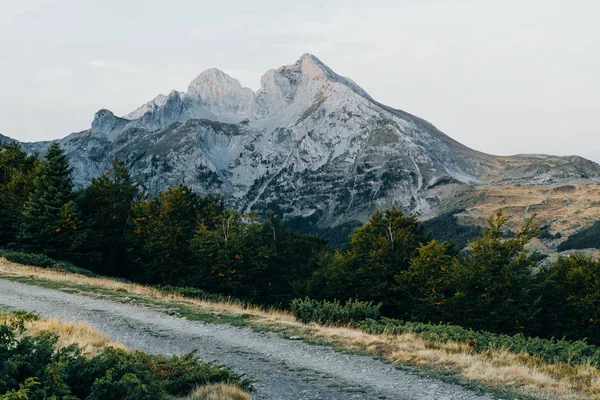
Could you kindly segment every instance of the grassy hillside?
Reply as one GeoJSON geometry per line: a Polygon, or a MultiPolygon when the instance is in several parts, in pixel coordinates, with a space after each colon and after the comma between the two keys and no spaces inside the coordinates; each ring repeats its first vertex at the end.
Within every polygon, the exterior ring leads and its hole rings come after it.
{"type": "MultiPolygon", "coordinates": [[[[455,214],[458,225],[463,226],[485,226],[487,217],[499,210],[503,210],[504,214],[510,218],[508,228],[512,230],[518,229],[526,219],[536,213],[538,221],[547,226],[546,233],[542,236],[543,242],[538,245],[543,252],[552,253],[557,251],[558,246],[560,252],[568,248],[583,248],[569,245],[559,246],[570,236],[580,231],[584,231],[595,223],[600,213],[600,184],[594,183],[586,184],[560,185],[490,185],[475,187],[465,191],[457,196],[442,202],[439,209],[441,213],[437,218],[447,219],[447,214],[455,214]],[[464,209],[456,214],[455,209],[464,209]]],[[[583,237],[578,236],[578,243],[583,237]]]]}

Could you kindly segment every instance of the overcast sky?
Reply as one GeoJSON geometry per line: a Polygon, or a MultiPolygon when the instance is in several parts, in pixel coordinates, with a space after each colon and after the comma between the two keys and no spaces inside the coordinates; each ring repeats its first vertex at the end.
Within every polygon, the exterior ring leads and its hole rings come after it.
{"type": "Polygon", "coordinates": [[[596,0],[494,0],[298,1],[160,1],[106,0],[100,1],[0,0],[0,133],[24,141],[55,139],[88,128],[97,109],[107,108],[121,116],[161,93],[167,93],[172,89],[184,90],[192,79],[205,68],[216,67],[239,79],[242,84],[256,90],[264,71],[295,62],[305,51],[314,54],[339,74],[350,77],[379,101],[427,119],[452,137],[477,150],[504,155],[522,153],[578,154],[600,162],[600,2],[596,0]]]}

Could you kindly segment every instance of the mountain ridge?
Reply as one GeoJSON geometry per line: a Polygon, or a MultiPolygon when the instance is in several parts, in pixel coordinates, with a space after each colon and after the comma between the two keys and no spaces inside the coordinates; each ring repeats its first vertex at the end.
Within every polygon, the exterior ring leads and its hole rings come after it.
{"type": "MultiPolygon", "coordinates": [[[[267,71],[261,79],[261,87],[255,91],[243,87],[237,80],[214,68],[202,72],[190,84],[185,92],[172,91],[167,95],[159,95],[121,118],[106,109],[97,111],[90,129],[68,135],[59,141],[72,163],[76,184],[82,185],[109,168],[113,157],[122,157],[135,176],[144,182],[152,193],[183,182],[201,193],[216,193],[225,196],[230,205],[243,211],[272,209],[284,219],[303,220],[314,228],[333,227],[353,221],[363,221],[377,208],[396,206],[408,212],[424,216],[433,213],[441,202],[472,186],[491,184],[551,184],[600,181],[600,165],[583,158],[536,155],[495,156],[471,149],[453,139],[425,120],[403,111],[379,103],[349,78],[341,77],[314,56],[306,54],[293,64],[267,71]]],[[[28,152],[43,152],[50,142],[23,143],[28,152]]]]}

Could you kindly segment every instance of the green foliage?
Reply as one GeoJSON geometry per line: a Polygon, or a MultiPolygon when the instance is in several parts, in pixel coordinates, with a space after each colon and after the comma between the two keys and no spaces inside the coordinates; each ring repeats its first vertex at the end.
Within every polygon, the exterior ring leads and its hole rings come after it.
{"type": "Polygon", "coordinates": [[[198,286],[204,279],[211,291],[228,294],[235,297],[250,298],[261,298],[264,293],[265,286],[264,282],[267,278],[268,262],[271,252],[262,235],[263,227],[259,221],[257,213],[241,214],[235,211],[226,211],[217,217],[214,230],[204,223],[199,224],[193,240],[197,257],[198,265],[205,267],[195,271],[196,275],[191,278],[198,286]]]}
{"type": "Polygon", "coordinates": [[[584,341],[574,341],[547,339],[543,339],[536,337],[528,337],[521,334],[510,335],[471,330],[455,325],[434,324],[415,322],[407,322],[394,319],[383,318],[379,320],[370,319],[360,323],[358,327],[368,333],[389,333],[393,334],[412,333],[426,340],[441,343],[452,341],[466,344],[472,347],[476,352],[484,352],[491,349],[505,349],[515,354],[524,353],[534,356],[538,356],[550,362],[557,363],[568,363],[574,365],[585,365],[589,363],[596,367],[600,367],[600,347],[588,344],[584,341]]]}
{"type": "Polygon", "coordinates": [[[480,226],[468,225],[463,225],[459,224],[456,214],[463,212],[465,209],[457,209],[437,216],[423,222],[425,229],[431,231],[435,240],[441,242],[445,241],[454,243],[457,249],[464,249],[468,244],[470,242],[480,236],[483,230],[480,226]]]}
{"type": "Polygon", "coordinates": [[[189,276],[189,266],[193,264],[194,256],[191,243],[198,221],[201,205],[199,196],[186,186],[181,185],[167,190],[147,199],[142,199],[133,205],[133,217],[129,220],[128,235],[131,250],[129,255],[133,263],[138,265],[125,276],[137,277],[152,283],[184,283],[189,276]]]}
{"type": "Polygon", "coordinates": [[[220,294],[211,293],[199,288],[186,286],[185,287],[168,285],[160,285],[156,287],[166,294],[175,294],[179,295],[183,297],[221,302],[244,304],[241,300],[220,294]]]}
{"type": "Polygon", "coordinates": [[[417,254],[411,261],[408,269],[399,273],[396,278],[406,301],[407,317],[414,320],[438,322],[450,318],[447,302],[455,293],[452,273],[457,261],[454,257],[454,246],[446,242],[439,243],[434,240],[427,244],[420,246],[417,254]]]}
{"type": "Polygon", "coordinates": [[[42,253],[63,258],[71,258],[85,239],[85,233],[82,229],[82,224],[75,204],[73,200],[71,170],[66,156],[56,142],[49,147],[35,183],[35,187],[23,207],[18,238],[27,251],[42,253]]]}
{"type": "Polygon", "coordinates": [[[539,284],[540,305],[541,309],[539,334],[550,335],[574,339],[587,338],[591,343],[600,344],[600,262],[584,256],[574,255],[570,257],[560,258],[557,263],[540,272],[536,279],[539,284]]]}
{"type": "Polygon", "coordinates": [[[12,244],[16,239],[19,228],[19,223],[24,204],[28,199],[34,188],[35,178],[39,171],[40,167],[40,161],[37,155],[29,156],[22,150],[20,144],[13,142],[8,144],[2,144],[0,148],[0,244],[12,244]]]}
{"type": "Polygon", "coordinates": [[[488,228],[484,230],[483,235],[469,245],[470,255],[456,264],[453,272],[455,292],[451,300],[452,316],[450,322],[459,323],[471,328],[511,333],[531,329],[528,325],[535,316],[535,302],[529,295],[532,278],[532,269],[536,264],[524,247],[538,232],[538,227],[534,221],[535,216],[526,221],[523,227],[511,238],[503,239],[505,226],[508,220],[500,211],[499,212],[488,219],[488,228]]]}
{"type": "Polygon", "coordinates": [[[386,211],[376,211],[367,222],[353,233],[345,250],[330,254],[325,254],[320,262],[320,267],[315,273],[308,287],[308,292],[311,296],[332,299],[336,298],[344,300],[352,298],[363,301],[372,301],[383,304],[382,309],[386,313],[396,315],[402,313],[403,304],[395,277],[408,268],[410,261],[421,244],[430,241],[430,236],[414,216],[406,216],[399,210],[393,208],[386,211]]]}
{"type": "Polygon", "coordinates": [[[20,264],[45,268],[53,268],[91,277],[96,277],[98,275],[89,270],[78,267],[69,262],[55,260],[43,254],[27,253],[0,249],[0,256],[5,258],[9,261],[20,264]]]}
{"type": "Polygon", "coordinates": [[[294,299],[291,304],[291,312],[298,320],[304,323],[315,322],[320,324],[337,325],[354,325],[359,322],[368,319],[375,319],[379,318],[380,314],[381,303],[376,305],[371,302],[363,302],[351,299],[349,299],[343,306],[338,300],[330,301],[325,300],[321,301],[314,300],[307,297],[304,299],[294,299]]]}
{"type": "MultiPolygon", "coordinates": [[[[433,241],[425,227],[432,227],[435,238],[453,240],[460,247],[480,229],[459,226],[454,211],[423,224],[394,208],[375,212],[365,224],[355,229],[343,249],[334,252],[323,237],[295,233],[271,214],[261,217],[255,212],[244,214],[225,208],[223,199],[213,196],[201,197],[184,185],[167,189],[153,196],[144,195],[138,183],[133,180],[123,162],[115,159],[111,171],[93,180],[88,187],[73,194],[68,159],[56,143],[51,145],[43,162],[36,156],[27,156],[16,143],[0,148],[0,247],[24,250],[29,254],[0,249],[0,255],[14,262],[87,274],[92,273],[77,268],[71,262],[91,268],[95,272],[158,285],[184,295],[214,299],[236,298],[265,305],[287,306],[296,298],[310,296],[314,301],[329,300],[331,304],[315,307],[321,309],[344,309],[334,299],[353,304],[380,303],[383,315],[425,322],[461,324],[466,327],[510,334],[521,333],[546,337],[588,338],[591,343],[600,343],[598,263],[584,258],[563,259],[536,276],[531,273],[540,257],[525,250],[525,245],[541,231],[531,219],[517,233],[506,230],[507,219],[501,213],[490,217],[487,229],[469,243],[467,250],[459,254],[450,242],[433,241]]],[[[571,237],[561,246],[590,247],[600,226],[596,223],[586,231],[571,237]]],[[[307,219],[292,221],[292,227],[315,230],[322,214],[316,213],[307,219]]],[[[340,236],[353,223],[332,232],[340,236]]],[[[23,393],[36,385],[23,383],[23,393]]],[[[328,311],[318,318],[328,321],[328,311]]]]}
{"type": "Polygon", "coordinates": [[[597,221],[589,227],[576,232],[571,235],[563,242],[559,245],[557,249],[559,252],[572,249],[600,248],[600,221],[597,221]]]}
{"type": "Polygon", "coordinates": [[[7,324],[0,325],[0,394],[0,399],[28,399],[32,400],[53,398],[70,399],[162,399],[168,396],[178,396],[187,395],[198,385],[223,382],[236,384],[247,391],[252,389],[252,382],[226,367],[204,362],[192,352],[180,357],[176,356],[170,357],[150,355],[142,352],[130,352],[108,347],[92,358],[85,357],[76,344],[63,349],[56,349],[57,337],[47,332],[34,336],[23,335],[23,320],[37,317],[31,314],[21,313],[8,320],[7,324]]]}
{"type": "Polygon", "coordinates": [[[252,299],[256,302],[264,304],[290,303],[294,294],[303,289],[303,283],[316,267],[319,254],[328,248],[326,241],[314,236],[295,234],[284,226],[271,214],[266,221],[261,220],[256,212],[243,214],[233,211],[225,211],[216,218],[212,228],[202,221],[199,225],[193,240],[198,267],[189,274],[189,280],[194,286],[203,287],[210,291],[245,299],[252,299]]]}
{"type": "Polygon", "coordinates": [[[132,179],[124,163],[120,159],[115,159],[112,164],[112,170],[106,172],[99,177],[92,179],[91,184],[80,192],[77,199],[88,234],[85,246],[86,265],[97,272],[108,275],[116,275],[122,270],[126,262],[126,244],[127,222],[132,216],[132,210],[135,202],[141,197],[140,184],[132,179]]]}

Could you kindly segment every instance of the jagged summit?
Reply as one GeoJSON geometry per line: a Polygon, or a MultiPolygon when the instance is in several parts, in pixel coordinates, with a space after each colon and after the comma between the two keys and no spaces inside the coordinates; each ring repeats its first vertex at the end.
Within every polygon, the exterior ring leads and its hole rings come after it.
{"type": "MultiPolygon", "coordinates": [[[[261,78],[261,87],[255,92],[242,86],[239,81],[217,69],[206,70],[196,77],[184,92],[172,91],[167,95],[160,95],[120,119],[107,109],[98,111],[89,130],[71,134],[60,141],[71,160],[76,184],[82,185],[109,168],[115,156],[125,160],[134,175],[143,181],[150,192],[156,192],[167,187],[184,183],[200,193],[219,193],[240,210],[270,209],[293,223],[302,220],[315,228],[336,226],[366,219],[374,209],[394,205],[412,213],[427,214],[434,212],[445,199],[452,198],[469,186],[490,183],[548,184],[600,179],[600,166],[588,160],[548,156],[495,157],[472,150],[448,137],[428,122],[405,112],[379,103],[351,80],[340,76],[313,55],[304,54],[295,63],[267,71],[261,78]]],[[[48,143],[23,144],[27,150],[43,152],[48,143]]]]}
{"type": "MultiPolygon", "coordinates": [[[[295,101],[297,92],[314,97],[319,93],[324,96],[333,91],[349,89],[360,96],[370,99],[369,95],[351,80],[338,75],[315,56],[305,53],[293,64],[267,71],[262,77],[260,89],[255,93],[250,89],[242,86],[239,81],[219,69],[211,68],[204,71],[191,81],[186,92],[174,91],[169,95],[183,101],[182,119],[197,118],[206,118],[228,123],[236,123],[245,119],[254,120],[273,118],[283,111],[295,101]]],[[[156,113],[162,107],[168,107],[173,105],[164,106],[168,96],[160,95],[123,117],[130,120],[140,119],[147,113],[156,113]]],[[[301,99],[310,102],[313,98],[301,99]]],[[[305,105],[309,108],[312,103],[305,105]]]]}

